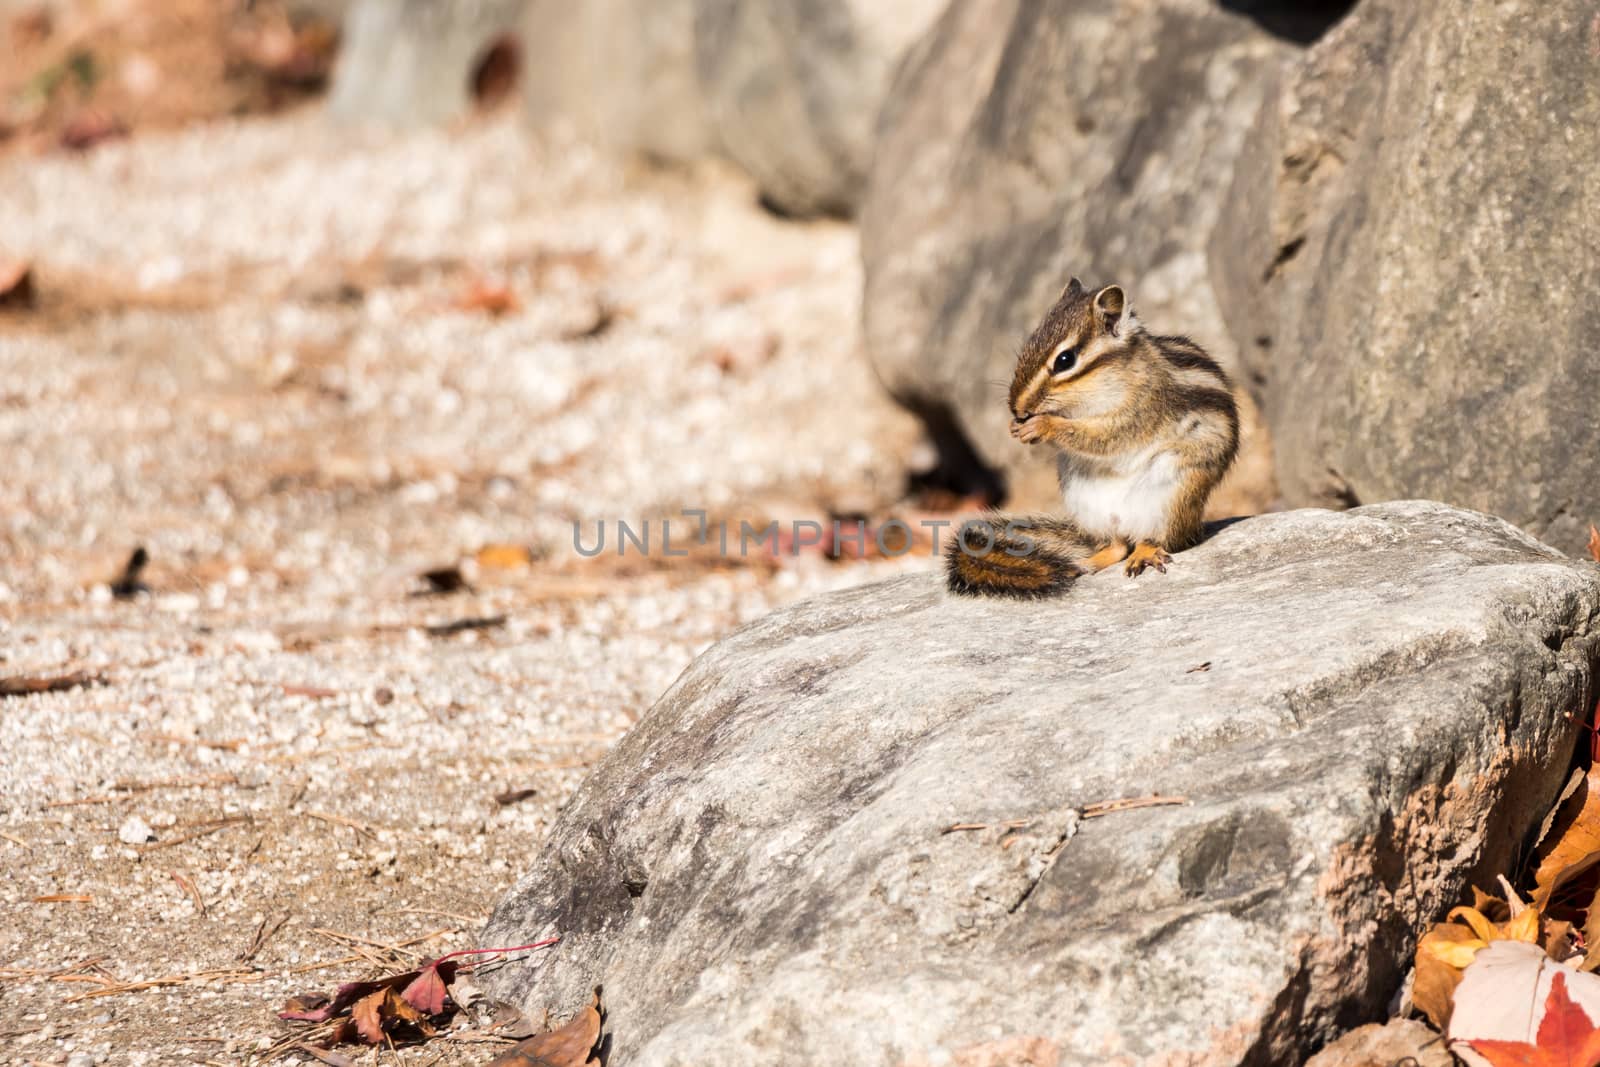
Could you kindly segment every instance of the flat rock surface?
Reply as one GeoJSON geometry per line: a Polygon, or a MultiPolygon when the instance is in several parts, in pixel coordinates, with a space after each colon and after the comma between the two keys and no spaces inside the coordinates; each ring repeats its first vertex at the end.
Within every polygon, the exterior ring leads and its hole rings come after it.
{"type": "Polygon", "coordinates": [[[519,888],[501,904],[481,940],[502,945],[560,932],[560,951],[496,976],[497,987],[536,1012],[570,1013],[603,983],[616,1064],[1293,1063],[1345,1027],[1377,1016],[1397,986],[1413,932],[1455,902],[1475,873],[1498,870],[1564,778],[1591,681],[1600,570],[1565,558],[1496,519],[1416,501],[1339,513],[1312,510],[1245,519],[1178,557],[1170,573],[1131,581],[1112,571],[1084,580],[1063,601],[1022,605],[950,598],[932,575],[909,576],[808,601],[761,620],[706,652],[606,758],[563,813],[519,888]],[[1103,801],[1181,797],[1097,816],[1103,801]]]}

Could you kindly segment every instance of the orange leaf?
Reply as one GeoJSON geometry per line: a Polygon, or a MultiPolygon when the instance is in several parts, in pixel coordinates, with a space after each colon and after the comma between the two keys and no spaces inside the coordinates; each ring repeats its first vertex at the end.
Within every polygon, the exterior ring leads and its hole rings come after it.
{"type": "Polygon", "coordinates": [[[1551,897],[1560,886],[1600,862],[1600,768],[1592,768],[1581,785],[1562,803],[1550,832],[1537,855],[1539,860],[1535,875],[1536,888],[1532,896],[1533,905],[1546,912],[1551,897]]]}
{"type": "Polygon", "coordinates": [[[360,1036],[370,1044],[379,1045],[383,1043],[383,1029],[382,1010],[388,989],[380,989],[355,1002],[351,1010],[351,1015],[360,1036]]]}
{"type": "Polygon", "coordinates": [[[518,299],[508,286],[483,279],[474,282],[456,297],[452,304],[455,309],[465,311],[480,311],[496,316],[516,311],[521,307],[518,299]]]}
{"type": "Polygon", "coordinates": [[[1568,995],[1564,974],[1558,971],[1553,977],[1535,1043],[1497,1040],[1480,1040],[1462,1042],[1497,1067],[1600,1067],[1600,1031],[1586,1013],[1568,995]]]}
{"type": "Polygon", "coordinates": [[[1450,1018],[1455,990],[1461,981],[1464,967],[1447,950],[1470,944],[1481,944],[1471,930],[1457,922],[1438,923],[1419,940],[1415,956],[1415,973],[1412,995],[1413,1002],[1439,1030],[1444,1030],[1450,1018]]]}
{"type": "Polygon", "coordinates": [[[1596,562],[1600,562],[1600,530],[1592,523],[1591,523],[1587,548],[1591,556],[1596,562]]]}
{"type": "Polygon", "coordinates": [[[489,544],[479,549],[475,556],[478,567],[490,569],[518,569],[528,566],[532,561],[532,552],[525,546],[508,544],[489,544]]]}
{"type": "Polygon", "coordinates": [[[490,1061],[488,1067],[583,1067],[591,1062],[591,1056],[600,1038],[603,1019],[600,991],[597,987],[590,1004],[561,1028],[526,1039],[490,1061]]]}

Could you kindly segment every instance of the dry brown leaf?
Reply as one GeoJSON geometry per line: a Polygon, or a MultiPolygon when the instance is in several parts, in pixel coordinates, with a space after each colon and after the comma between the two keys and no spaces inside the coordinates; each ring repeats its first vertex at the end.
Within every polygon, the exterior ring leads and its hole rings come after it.
{"type": "Polygon", "coordinates": [[[475,556],[475,561],[479,567],[487,569],[519,569],[532,565],[533,553],[525,546],[509,544],[489,544],[479,549],[475,556]]]}
{"type": "Polygon", "coordinates": [[[0,307],[31,307],[34,302],[35,294],[31,264],[24,260],[12,260],[0,259],[0,307]]]}
{"type": "Polygon", "coordinates": [[[490,1061],[488,1067],[583,1067],[591,1062],[593,1052],[600,1039],[603,1019],[601,991],[597,988],[590,1004],[559,1029],[526,1039],[490,1061]]]}
{"type": "Polygon", "coordinates": [[[1592,523],[1591,523],[1587,548],[1591,556],[1596,562],[1600,562],[1600,530],[1592,523]]]}
{"type": "Polygon", "coordinates": [[[485,279],[479,279],[471,284],[454,299],[451,306],[457,310],[483,312],[495,317],[520,310],[520,302],[508,286],[485,279]]]}
{"type": "Polygon", "coordinates": [[[1600,862],[1600,768],[1591,768],[1582,784],[1561,804],[1550,833],[1536,854],[1535,888],[1531,903],[1542,912],[1547,910],[1551,897],[1560,886],[1600,862]]]}
{"type": "Polygon", "coordinates": [[[1472,930],[1458,923],[1438,923],[1422,937],[1417,946],[1412,996],[1413,1004],[1441,1031],[1447,1026],[1451,1013],[1453,995],[1462,978],[1463,968],[1450,962],[1458,945],[1477,940],[1472,930]]]}
{"type": "MultiPolygon", "coordinates": [[[[1528,906],[1504,922],[1496,923],[1479,907],[1456,907],[1450,912],[1446,922],[1437,924],[1419,940],[1415,957],[1415,973],[1412,1000],[1436,1026],[1443,1030],[1451,1017],[1454,992],[1461,980],[1463,972],[1490,942],[1513,941],[1538,944],[1540,940],[1541,918],[1538,907],[1528,906]]],[[[1474,892],[1479,905],[1487,905],[1492,913],[1504,913],[1505,902],[1474,892]]]]}

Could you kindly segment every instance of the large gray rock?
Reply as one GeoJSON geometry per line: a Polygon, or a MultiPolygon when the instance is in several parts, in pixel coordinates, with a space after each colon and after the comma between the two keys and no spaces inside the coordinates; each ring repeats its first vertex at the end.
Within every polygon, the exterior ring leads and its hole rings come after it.
{"type": "Polygon", "coordinates": [[[524,73],[524,102],[530,121],[540,129],[556,122],[568,122],[586,139],[611,152],[673,162],[688,162],[719,153],[720,146],[695,69],[695,0],[531,0],[522,32],[528,56],[524,73]]]}
{"type": "Polygon", "coordinates": [[[378,121],[396,125],[433,125],[459,117],[470,111],[474,103],[473,84],[478,67],[497,40],[514,30],[527,0],[354,0],[346,5],[326,5],[327,12],[344,14],[341,45],[328,106],[333,115],[347,120],[378,121]]]}
{"type": "Polygon", "coordinates": [[[1084,580],[1062,601],[1022,604],[952,598],[929,573],[803,602],[743,630],[706,652],[599,766],[562,815],[528,875],[494,913],[482,943],[507,946],[559,932],[559,948],[494,975],[496,989],[538,1012],[569,1013],[604,985],[616,1067],[647,1065],[1288,1063],[1383,1008],[1405,971],[1414,933],[1504,864],[1565,778],[1599,650],[1600,568],[1568,560],[1499,520],[1423,502],[1339,512],[1303,511],[1242,520],[1177,558],[1171,572],[1130,581],[1114,570],[1084,580]],[[1094,802],[1160,793],[1185,802],[1084,818],[1094,802]]]}
{"type": "Polygon", "coordinates": [[[1600,185],[1592,176],[1600,151],[1600,80],[1574,74],[1596,66],[1595,6],[1583,0],[1466,0],[1445,4],[1363,0],[1353,16],[1314,48],[1270,101],[1245,151],[1210,260],[1244,356],[1262,379],[1282,489],[1293,502],[1342,503],[1425,495],[1501,514],[1563,549],[1577,550],[1600,509],[1600,418],[1600,254],[1600,185]]]}
{"type": "Polygon", "coordinates": [[[1208,283],[1205,250],[1240,147],[1264,96],[1272,71],[1296,50],[1252,21],[1209,0],[1123,0],[1042,4],[998,0],[953,5],[908,56],[883,108],[878,148],[862,213],[866,340],[871,360],[892,393],[928,423],[950,463],[972,448],[971,465],[1004,470],[1017,499],[1032,504],[1054,494],[1051,464],[1008,439],[1004,394],[1018,345],[1070,276],[1127,284],[1140,314],[1158,330],[1189,333],[1229,365],[1235,356],[1208,283]]]}
{"type": "Polygon", "coordinates": [[[769,202],[794,215],[851,214],[859,203],[873,146],[873,124],[896,62],[942,7],[943,0],[584,0],[534,0],[523,34],[531,49],[525,101],[534,124],[570,119],[586,137],[612,150],[683,162],[722,153],[750,173],[769,202]]]}
{"type": "Polygon", "coordinates": [[[697,0],[696,35],[697,71],[721,141],[729,156],[755,177],[769,200],[794,214],[851,214],[860,203],[873,150],[874,125],[896,61],[940,12],[942,0],[697,0]]]}

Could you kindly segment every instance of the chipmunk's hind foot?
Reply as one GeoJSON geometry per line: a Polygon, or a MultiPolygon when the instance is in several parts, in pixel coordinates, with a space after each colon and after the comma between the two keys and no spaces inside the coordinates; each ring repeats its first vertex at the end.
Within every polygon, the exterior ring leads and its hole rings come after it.
{"type": "Polygon", "coordinates": [[[1142,542],[1136,546],[1128,557],[1124,569],[1128,577],[1136,577],[1152,566],[1164,574],[1167,569],[1167,564],[1171,562],[1171,556],[1160,546],[1147,542],[1142,542]]]}
{"type": "Polygon", "coordinates": [[[1087,572],[1068,557],[1036,544],[1028,544],[994,524],[982,521],[964,525],[947,557],[947,586],[952,593],[964,596],[998,596],[1019,599],[1040,599],[1062,595],[1074,580],[1087,572]]]}

